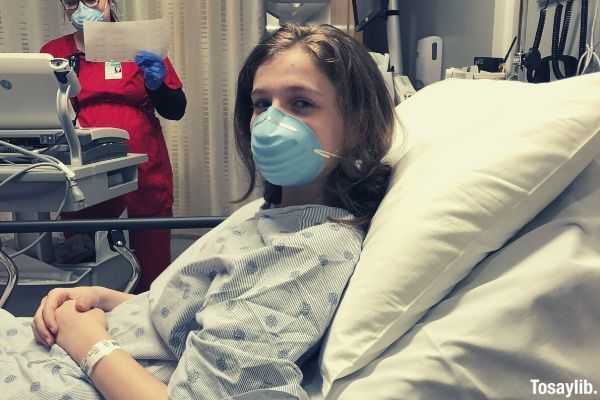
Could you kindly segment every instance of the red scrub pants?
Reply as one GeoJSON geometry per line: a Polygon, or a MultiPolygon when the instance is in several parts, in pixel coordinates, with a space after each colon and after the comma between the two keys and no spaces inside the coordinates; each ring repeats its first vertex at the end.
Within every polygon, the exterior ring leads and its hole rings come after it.
{"type": "MultiPolygon", "coordinates": [[[[170,230],[139,230],[129,232],[129,240],[128,247],[132,249],[141,266],[142,271],[140,280],[137,286],[134,290],[134,293],[141,293],[148,290],[153,280],[170,264],[171,258],[171,251],[170,230]]],[[[107,201],[74,213],[63,213],[62,219],[66,220],[71,219],[91,219],[118,218],[127,207],[125,196],[107,201]]],[[[170,207],[160,211],[151,215],[141,215],[136,213],[135,207],[128,207],[128,217],[133,218],[156,217],[172,217],[172,210],[170,207]]]]}

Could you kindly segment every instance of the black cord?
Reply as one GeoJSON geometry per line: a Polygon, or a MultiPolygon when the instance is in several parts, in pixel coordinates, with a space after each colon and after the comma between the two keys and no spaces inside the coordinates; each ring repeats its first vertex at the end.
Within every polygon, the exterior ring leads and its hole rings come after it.
{"type": "Polygon", "coordinates": [[[572,11],[574,0],[568,0],[566,6],[562,29],[560,39],[559,47],[561,56],[564,52],[566,47],[566,42],[568,35],[571,21],[572,17],[572,11]]]}
{"type": "MultiPolygon", "coordinates": [[[[69,58],[69,63],[72,69],[79,79],[81,57],[85,54],[81,52],[73,53],[69,58]]],[[[74,127],[77,121],[80,110],[79,101],[77,97],[72,97],[71,102],[72,106],[75,113],[75,117],[73,121],[72,120],[74,127]]]]}
{"type": "Polygon", "coordinates": [[[564,77],[558,66],[558,56],[562,54],[560,50],[560,34],[563,6],[560,2],[556,7],[555,11],[553,28],[552,41],[552,49],[551,53],[552,57],[551,63],[553,71],[557,79],[563,79],[564,77]]]}
{"type": "Polygon", "coordinates": [[[586,50],[587,30],[588,15],[589,1],[587,0],[582,0],[581,7],[580,33],[579,48],[579,60],[583,56],[586,50]]]}
{"type": "Polygon", "coordinates": [[[549,0],[547,0],[544,7],[540,10],[537,29],[536,32],[533,45],[533,49],[539,50],[545,24],[546,17],[548,4],[549,4],[549,0]]]}
{"type": "Polygon", "coordinates": [[[540,10],[536,32],[532,48],[529,49],[525,59],[527,71],[527,78],[528,82],[538,82],[541,75],[540,71],[542,67],[541,54],[539,50],[540,45],[545,25],[547,13],[547,8],[549,4],[549,0],[546,0],[545,5],[540,10]]]}

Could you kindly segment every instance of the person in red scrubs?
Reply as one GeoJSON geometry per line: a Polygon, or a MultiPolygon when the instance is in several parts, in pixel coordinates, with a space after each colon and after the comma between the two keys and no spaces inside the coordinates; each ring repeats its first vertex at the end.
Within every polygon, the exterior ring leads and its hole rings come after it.
{"type": "MultiPolygon", "coordinates": [[[[118,218],[126,208],[129,217],[171,217],[173,201],[173,179],[171,166],[161,126],[155,112],[170,120],[178,120],[183,117],[187,103],[181,82],[169,59],[164,59],[153,53],[142,51],[135,56],[135,62],[90,62],[86,60],[83,30],[83,24],[88,21],[117,21],[114,0],[59,0],[67,17],[76,28],[76,32],[50,41],[42,46],[40,52],[50,54],[55,57],[69,59],[78,75],[81,85],[81,93],[72,101],[80,127],[114,127],[126,130],[130,134],[129,153],[146,153],[150,159],[139,167],[138,190],[123,196],[75,213],[67,213],[62,217],[66,219],[101,218],[118,218]]],[[[147,291],[151,283],[170,262],[170,232],[166,230],[130,231],[130,243],[142,267],[142,277],[135,292],[147,291]]]]}

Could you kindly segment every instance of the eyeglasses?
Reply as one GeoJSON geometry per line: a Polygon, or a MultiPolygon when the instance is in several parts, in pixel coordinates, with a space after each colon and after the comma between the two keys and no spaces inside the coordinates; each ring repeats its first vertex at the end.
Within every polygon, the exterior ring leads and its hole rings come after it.
{"type": "Polygon", "coordinates": [[[86,6],[91,7],[95,7],[99,4],[99,0],[61,0],[61,2],[65,10],[69,11],[73,11],[77,9],[79,7],[79,3],[84,3],[86,6]]]}

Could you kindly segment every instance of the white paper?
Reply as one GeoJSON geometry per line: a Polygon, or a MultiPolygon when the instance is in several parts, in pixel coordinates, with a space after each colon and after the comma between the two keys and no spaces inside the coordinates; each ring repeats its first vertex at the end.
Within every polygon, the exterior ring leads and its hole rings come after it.
{"type": "Polygon", "coordinates": [[[169,32],[167,22],[162,19],[151,20],[118,22],[85,22],[84,27],[85,51],[87,60],[96,62],[117,61],[122,62],[133,61],[136,54],[142,50],[149,51],[166,58],[169,42],[169,32]]]}
{"type": "Polygon", "coordinates": [[[395,93],[393,79],[393,74],[389,71],[389,61],[390,57],[388,52],[384,54],[373,52],[369,52],[373,59],[376,63],[382,75],[387,89],[392,99],[396,98],[395,97],[395,93]]]}
{"type": "Polygon", "coordinates": [[[389,61],[390,57],[388,53],[383,54],[375,52],[369,52],[369,53],[380,68],[381,69],[387,71],[389,67],[389,61]]]}

